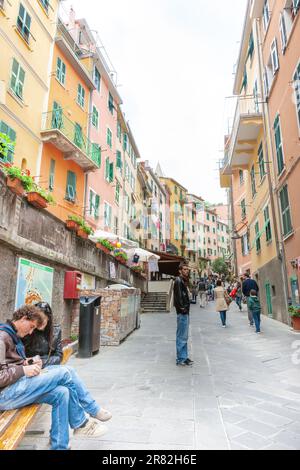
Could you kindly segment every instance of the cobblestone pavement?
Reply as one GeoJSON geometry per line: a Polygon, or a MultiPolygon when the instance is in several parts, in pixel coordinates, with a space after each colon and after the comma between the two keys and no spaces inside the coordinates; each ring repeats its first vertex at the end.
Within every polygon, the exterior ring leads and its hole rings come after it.
{"type": "MultiPolygon", "coordinates": [[[[248,325],[246,312],[240,313],[233,304],[228,315],[228,328],[222,329],[219,318],[211,303],[206,310],[192,305],[190,337],[191,357],[196,361],[193,367],[176,367],[175,362],[175,344],[176,314],[151,314],[142,316],[141,328],[130,336],[121,346],[102,348],[100,354],[88,360],[72,358],[69,365],[74,366],[98,402],[113,413],[113,419],[107,423],[109,433],[97,440],[92,438],[83,440],[71,438],[72,449],[122,450],[139,449],[193,450],[201,449],[300,449],[300,365],[300,336],[290,330],[288,326],[263,317],[262,334],[255,334],[253,328],[248,325]]],[[[45,406],[31,425],[31,434],[23,439],[20,448],[46,449],[48,442],[48,432],[50,425],[50,408],[45,406]],[[37,433],[45,431],[43,435],[37,433]]]]}

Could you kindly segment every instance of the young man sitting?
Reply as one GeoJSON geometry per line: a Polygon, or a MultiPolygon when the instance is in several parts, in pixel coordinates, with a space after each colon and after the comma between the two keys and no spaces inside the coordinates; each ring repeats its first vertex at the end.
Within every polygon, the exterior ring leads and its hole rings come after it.
{"type": "MultiPolygon", "coordinates": [[[[46,320],[45,315],[42,310],[35,306],[23,306],[14,313],[12,321],[8,321],[4,324],[0,324],[0,411],[24,407],[33,403],[40,404],[45,403],[52,406],[52,422],[50,436],[52,450],[69,450],[69,426],[74,429],[74,435],[81,437],[100,437],[107,431],[106,427],[96,421],[87,418],[78,396],[78,392],[69,369],[63,366],[54,366],[42,372],[42,363],[39,357],[27,359],[21,338],[33,332],[35,328],[42,328],[46,320]]],[[[101,420],[100,408],[85,388],[85,397],[88,402],[90,412],[89,414],[97,420],[101,420]]]]}

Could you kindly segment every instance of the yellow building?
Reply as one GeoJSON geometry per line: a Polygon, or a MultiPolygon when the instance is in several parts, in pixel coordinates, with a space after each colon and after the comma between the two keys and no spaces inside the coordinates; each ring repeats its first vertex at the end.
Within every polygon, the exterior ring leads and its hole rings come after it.
{"type": "Polygon", "coordinates": [[[170,194],[170,243],[175,246],[178,251],[178,255],[188,258],[189,254],[187,250],[188,237],[187,236],[187,224],[185,206],[186,208],[188,190],[172,178],[160,177],[160,180],[168,187],[170,194]]]}
{"type": "Polygon", "coordinates": [[[39,176],[39,170],[42,148],[42,143],[40,133],[41,129],[42,115],[47,109],[51,72],[51,68],[58,13],[59,0],[51,0],[51,7],[49,1],[41,0],[33,2],[26,0],[19,1],[3,0],[0,4],[0,44],[1,56],[0,79],[0,132],[4,133],[15,143],[9,153],[7,160],[23,168],[28,168],[33,176],[39,176]]]}

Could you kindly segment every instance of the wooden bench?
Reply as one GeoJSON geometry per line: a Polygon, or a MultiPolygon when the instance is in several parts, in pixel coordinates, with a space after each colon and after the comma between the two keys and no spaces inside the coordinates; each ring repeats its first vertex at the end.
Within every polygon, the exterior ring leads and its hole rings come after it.
{"type": "MultiPolygon", "coordinates": [[[[11,450],[16,449],[18,445],[24,436],[26,430],[39,410],[41,405],[37,404],[34,404],[18,409],[0,412],[0,450],[11,450]]],[[[67,346],[63,351],[63,355],[62,364],[65,364],[69,359],[73,352],[72,348],[67,346]]]]}

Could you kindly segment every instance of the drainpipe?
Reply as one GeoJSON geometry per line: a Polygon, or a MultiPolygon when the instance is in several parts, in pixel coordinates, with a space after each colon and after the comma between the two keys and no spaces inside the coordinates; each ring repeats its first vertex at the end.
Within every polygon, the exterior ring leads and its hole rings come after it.
{"type": "MultiPolygon", "coordinates": [[[[271,147],[271,155],[269,155],[269,150],[268,145],[265,146],[266,150],[266,160],[269,166],[269,170],[267,172],[267,178],[270,198],[272,218],[273,220],[276,248],[277,257],[281,263],[282,276],[286,307],[288,304],[288,280],[286,266],[286,258],[285,249],[280,228],[277,223],[276,210],[277,208],[277,214],[280,215],[279,201],[277,195],[277,190],[275,195],[276,205],[275,205],[270,166],[271,168],[271,160],[274,167],[274,175],[276,172],[274,161],[274,149],[272,135],[271,137],[270,124],[269,109],[263,83],[263,64],[262,43],[259,25],[260,19],[256,18],[255,25],[256,38],[258,46],[258,50],[259,78],[261,91],[262,101],[264,135],[267,136],[271,147]]],[[[290,318],[288,314],[288,322],[291,324],[290,318]]]]}

